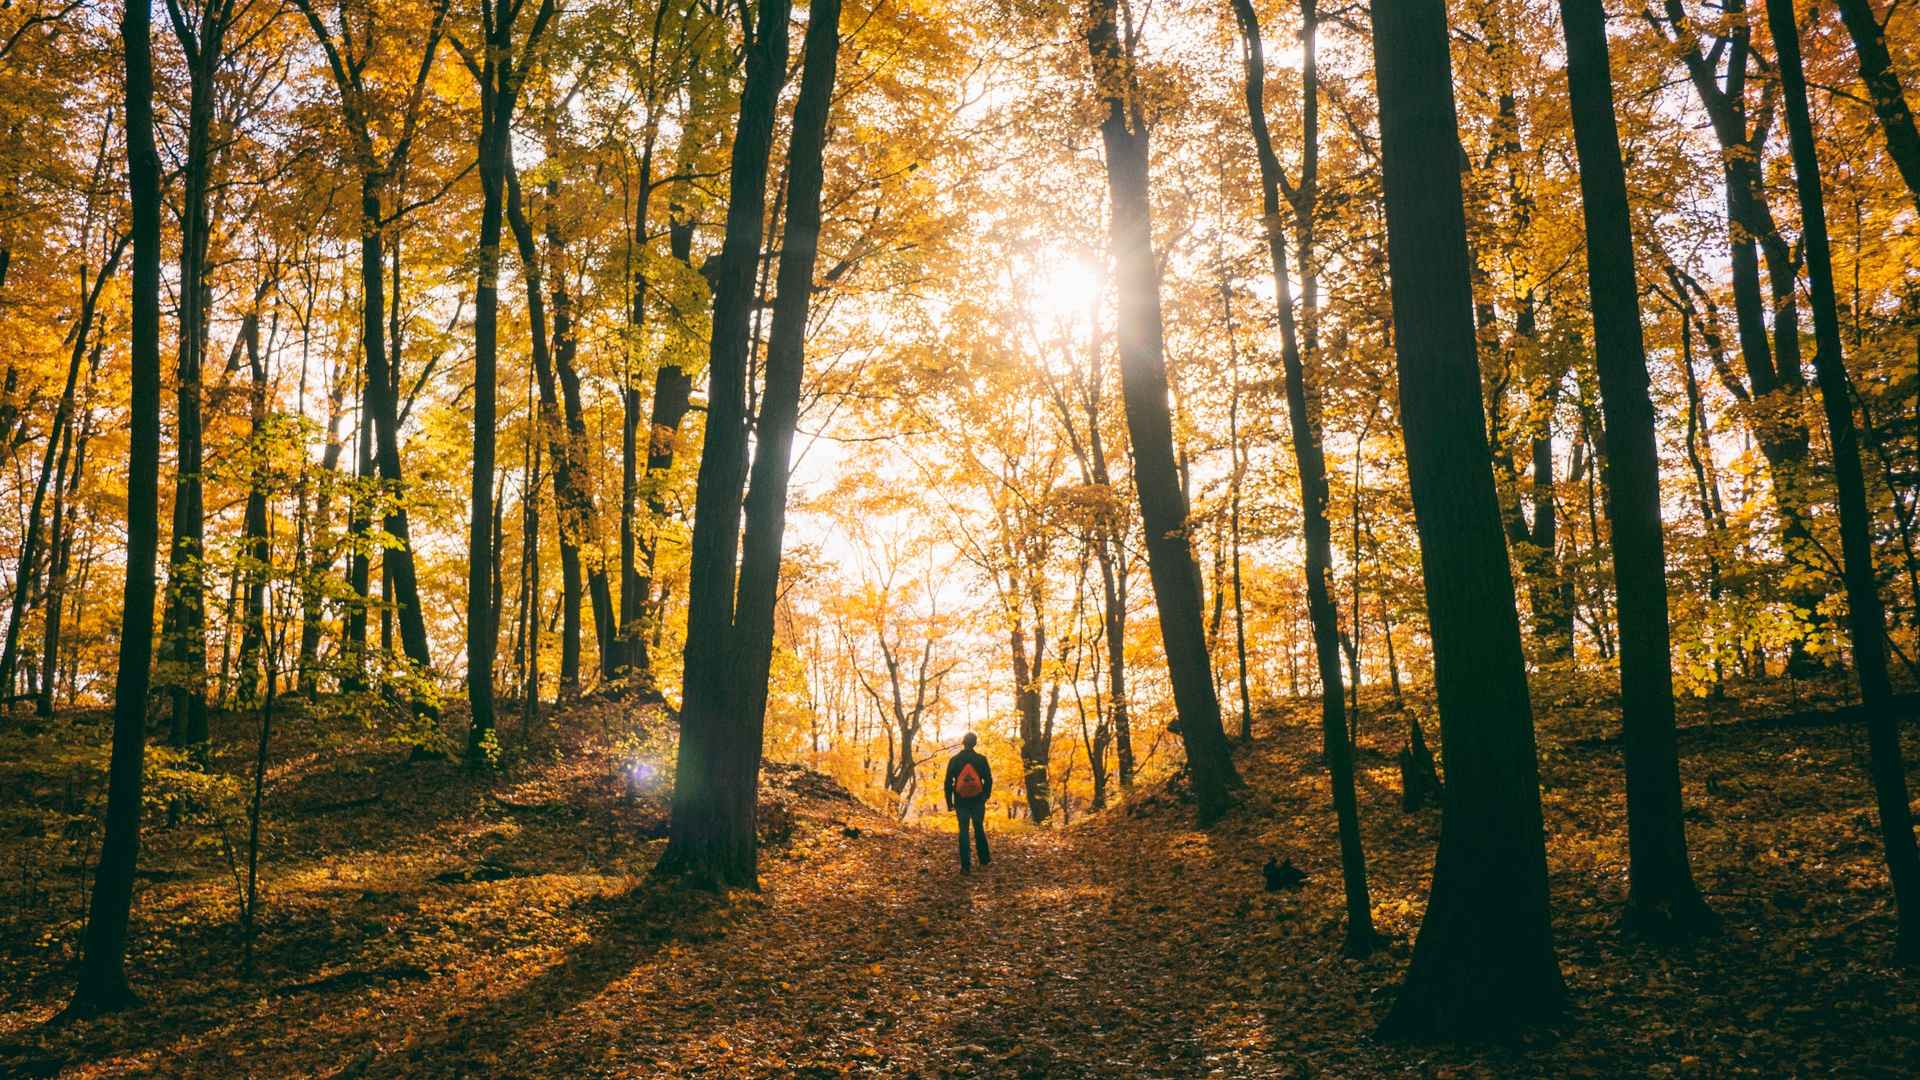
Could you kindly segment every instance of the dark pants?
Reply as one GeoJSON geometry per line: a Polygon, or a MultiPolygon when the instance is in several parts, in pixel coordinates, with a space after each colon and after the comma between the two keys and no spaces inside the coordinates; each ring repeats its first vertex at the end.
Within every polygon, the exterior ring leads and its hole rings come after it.
{"type": "Polygon", "coordinates": [[[959,827],[959,860],[963,871],[971,870],[968,832],[971,825],[980,864],[984,866],[990,863],[988,844],[984,827],[986,800],[982,799],[962,799],[957,801],[955,810],[959,827]]]}

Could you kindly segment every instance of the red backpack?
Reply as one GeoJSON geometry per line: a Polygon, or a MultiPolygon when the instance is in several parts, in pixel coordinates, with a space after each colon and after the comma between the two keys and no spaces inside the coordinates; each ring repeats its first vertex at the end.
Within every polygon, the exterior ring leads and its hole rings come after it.
{"type": "Polygon", "coordinates": [[[954,788],[956,796],[960,798],[976,798],[984,792],[984,782],[972,763],[968,762],[963,765],[955,780],[954,788]]]}

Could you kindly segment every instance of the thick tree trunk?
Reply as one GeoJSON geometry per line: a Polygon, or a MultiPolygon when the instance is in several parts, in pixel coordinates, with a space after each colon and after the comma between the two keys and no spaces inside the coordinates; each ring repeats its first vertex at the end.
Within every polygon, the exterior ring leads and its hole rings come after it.
{"type": "Polygon", "coordinates": [[[1818,160],[1791,0],[1769,0],[1769,23],[1777,48],[1803,225],[1803,238],[1816,333],[1815,371],[1830,434],[1839,500],[1844,569],[1854,661],[1867,721],[1870,771],[1898,917],[1897,953],[1908,962],[1920,957],[1920,850],[1916,849],[1912,815],[1887,664],[1884,612],[1873,567],[1872,526],[1851,402],[1853,392],[1844,366],[1818,160]]]}
{"type": "Polygon", "coordinates": [[[1209,825],[1226,813],[1230,789],[1241,786],[1221,719],[1207,648],[1200,583],[1189,534],[1189,510],[1174,455],[1164,355],[1158,267],[1153,247],[1149,183],[1148,135],[1133,75],[1122,46],[1117,0],[1090,0],[1087,41],[1104,114],[1101,124],[1112,213],[1111,230],[1119,281],[1118,338],[1124,403],[1131,440],[1149,564],[1180,729],[1199,821],[1209,825]]]}
{"type": "Polygon", "coordinates": [[[767,176],[777,102],[788,59],[790,0],[763,0],[746,54],[746,72],[732,153],[725,233],[714,276],[707,424],[698,478],[691,557],[680,738],[668,847],[654,869],[658,876],[680,876],[703,887],[758,886],[755,806],[760,746],[756,735],[751,746],[742,745],[761,718],[742,716],[732,708],[738,685],[748,679],[736,650],[735,589],[748,450],[747,384],[750,319],[766,214],[767,176]]]}
{"type": "MultiPolygon", "coordinates": [[[[823,159],[839,46],[839,0],[815,0],[809,11],[800,89],[793,114],[785,222],[757,428],[757,447],[745,500],[738,593],[729,639],[706,662],[726,657],[732,663],[709,667],[705,687],[714,693],[700,718],[708,728],[708,761],[696,784],[707,793],[708,813],[702,817],[682,818],[679,788],[694,774],[682,764],[667,852],[661,867],[686,873],[695,881],[757,887],[756,801],[772,655],[791,451],[800,406],[806,325],[812,295],[820,229],[823,159]]],[[[771,41],[760,59],[779,62],[786,54],[786,9],[782,0],[766,0],[782,24],[776,31],[763,20],[758,35],[771,41]]],[[[751,263],[725,267],[737,286],[752,287],[751,263]]],[[[695,718],[691,691],[683,715],[683,742],[695,718]]],[[[746,116],[755,95],[743,95],[742,137],[747,136],[746,116]]],[[[761,163],[758,190],[764,191],[764,155],[753,155],[761,163]]],[[[693,667],[694,645],[690,637],[686,666],[693,667]]],[[[716,299],[716,343],[720,312],[716,299]]]]}
{"type": "Polygon", "coordinates": [[[151,11],[145,0],[127,4],[121,28],[125,52],[125,117],[133,243],[130,352],[132,386],[129,425],[126,570],[104,835],[89,910],[77,988],[67,1013],[79,1015],[122,1009],[137,1001],[126,980],[124,962],[140,831],[146,703],[151,678],[154,575],[158,534],[157,506],[160,392],[159,327],[161,182],[152,108],[151,11]]]}
{"type": "Polygon", "coordinates": [[[1441,0],[1374,0],[1372,8],[1394,322],[1402,421],[1428,602],[1447,776],[1441,836],[1430,900],[1400,994],[1380,1030],[1385,1037],[1467,1038],[1535,1023],[1558,1014],[1565,1000],[1549,924],[1546,861],[1530,703],[1514,597],[1489,459],[1477,358],[1445,6],[1441,0]]]}
{"type": "Polygon", "coordinates": [[[1688,861],[1678,767],[1657,436],[1642,333],[1625,175],[1615,118],[1604,10],[1601,0],[1560,0],[1567,47],[1571,116],[1578,155],[1587,245],[1587,265],[1609,469],[1608,506],[1618,607],[1623,738],[1627,784],[1630,887],[1624,922],[1633,929],[1662,938],[1691,936],[1717,923],[1694,882],[1688,861]]]}
{"type": "MultiPolygon", "coordinates": [[[[1328,484],[1319,428],[1309,410],[1309,395],[1293,310],[1282,219],[1282,168],[1274,148],[1264,110],[1265,60],[1260,28],[1251,0],[1233,0],[1242,36],[1246,73],[1244,94],[1261,174],[1263,219],[1277,298],[1286,396],[1300,486],[1306,554],[1305,581],[1317,661],[1322,683],[1323,746],[1329,769],[1340,842],[1347,907],[1346,953],[1357,956],[1369,953],[1376,943],[1358,818],[1353,767],[1339,663],[1339,630],[1330,588],[1331,560],[1328,484]]],[[[1314,0],[1306,0],[1302,8],[1308,29],[1302,40],[1308,57],[1314,55],[1317,15],[1314,0]]],[[[1310,144],[1304,152],[1317,161],[1317,147],[1310,144]]],[[[1318,88],[1309,84],[1306,93],[1316,93],[1318,88]]]]}

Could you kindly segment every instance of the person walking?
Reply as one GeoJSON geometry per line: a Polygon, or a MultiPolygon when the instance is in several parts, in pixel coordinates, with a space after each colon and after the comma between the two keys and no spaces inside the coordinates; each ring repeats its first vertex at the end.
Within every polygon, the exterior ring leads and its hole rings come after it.
{"type": "Polygon", "coordinates": [[[994,786],[990,761],[975,749],[977,736],[970,732],[963,737],[963,748],[951,758],[946,770],[944,789],[947,806],[957,814],[959,830],[959,859],[962,874],[971,873],[968,832],[971,827],[980,865],[985,868],[991,861],[984,826],[986,804],[994,786]]]}

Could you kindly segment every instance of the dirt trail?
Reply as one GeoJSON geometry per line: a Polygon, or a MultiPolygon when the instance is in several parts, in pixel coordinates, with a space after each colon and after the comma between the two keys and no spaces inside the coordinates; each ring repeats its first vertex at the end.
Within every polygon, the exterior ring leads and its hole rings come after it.
{"type": "Polygon", "coordinates": [[[603,920],[596,938],[531,987],[508,988],[472,1015],[368,1063],[366,1074],[733,1075],[883,1074],[1081,1076],[1282,1073],[1268,1046],[1252,1061],[1258,1013],[1235,1017],[1229,986],[1194,985],[1198,957],[1184,953],[1176,915],[1154,892],[1117,883],[1127,860],[1082,833],[1000,832],[992,866],[959,876],[952,832],[883,826],[856,837],[823,836],[767,863],[763,895],[739,900],[721,929],[681,926],[678,940],[657,947],[650,924],[616,916],[603,920]]]}

